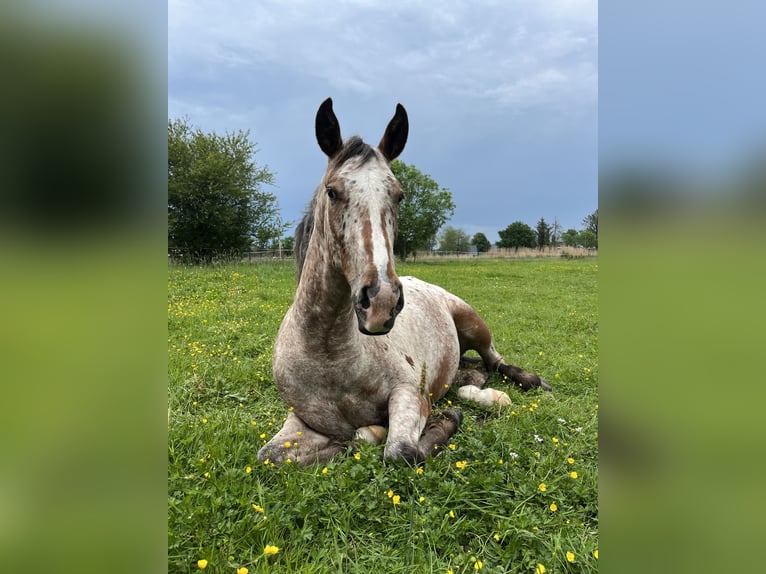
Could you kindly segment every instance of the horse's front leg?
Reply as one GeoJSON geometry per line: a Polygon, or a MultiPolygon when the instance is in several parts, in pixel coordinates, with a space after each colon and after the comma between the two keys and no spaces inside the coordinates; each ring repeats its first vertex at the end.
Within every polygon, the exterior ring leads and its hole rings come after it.
{"type": "Polygon", "coordinates": [[[389,398],[389,422],[388,437],[384,453],[385,459],[404,460],[412,464],[423,463],[427,457],[438,453],[439,447],[443,446],[456,431],[463,417],[458,411],[451,410],[445,411],[439,416],[430,416],[430,403],[426,398],[406,386],[401,386],[394,389],[389,398]]]}
{"type": "Polygon", "coordinates": [[[304,466],[319,462],[326,462],[343,450],[344,444],[319,433],[310,428],[294,413],[290,412],[281,430],[265,445],[258,451],[258,459],[262,462],[268,462],[278,465],[289,461],[304,466]]]}

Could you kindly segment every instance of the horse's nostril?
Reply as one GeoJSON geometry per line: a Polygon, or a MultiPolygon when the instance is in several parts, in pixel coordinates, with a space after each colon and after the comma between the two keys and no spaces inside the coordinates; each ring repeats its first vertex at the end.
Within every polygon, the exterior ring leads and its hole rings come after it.
{"type": "Polygon", "coordinates": [[[368,291],[368,287],[364,286],[361,291],[362,295],[359,301],[359,303],[363,309],[367,309],[370,307],[371,303],[368,291]]]}
{"type": "Polygon", "coordinates": [[[403,289],[399,288],[399,296],[396,307],[395,308],[392,313],[393,316],[396,316],[403,309],[404,305],[404,298],[403,289]]]}

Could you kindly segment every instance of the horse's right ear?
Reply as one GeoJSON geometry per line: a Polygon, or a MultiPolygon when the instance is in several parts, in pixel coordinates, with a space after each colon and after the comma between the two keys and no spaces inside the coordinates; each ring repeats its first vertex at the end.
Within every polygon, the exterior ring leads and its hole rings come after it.
{"type": "Polygon", "coordinates": [[[331,158],[341,149],[343,144],[338,121],[332,109],[332,98],[327,98],[320,106],[317,112],[315,123],[316,138],[319,146],[326,155],[331,158]]]}

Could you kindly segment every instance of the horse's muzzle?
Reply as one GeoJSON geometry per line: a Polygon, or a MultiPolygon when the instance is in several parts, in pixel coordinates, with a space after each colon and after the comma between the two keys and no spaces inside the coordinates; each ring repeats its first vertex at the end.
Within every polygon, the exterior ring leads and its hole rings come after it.
{"type": "Polygon", "coordinates": [[[396,318],[404,306],[404,298],[402,284],[398,280],[394,283],[384,282],[365,286],[360,290],[359,294],[352,297],[360,331],[366,335],[382,335],[387,333],[393,328],[396,318]]]}

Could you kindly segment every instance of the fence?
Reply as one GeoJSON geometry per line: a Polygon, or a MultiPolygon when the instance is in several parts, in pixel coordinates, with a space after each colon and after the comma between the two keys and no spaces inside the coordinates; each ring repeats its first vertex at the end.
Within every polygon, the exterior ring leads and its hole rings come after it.
{"type": "MultiPolygon", "coordinates": [[[[593,257],[598,255],[598,251],[592,248],[572,247],[561,246],[557,247],[506,249],[494,249],[488,252],[479,253],[475,252],[443,251],[419,251],[407,256],[407,261],[429,261],[447,259],[455,260],[480,258],[485,259],[524,259],[554,257],[571,258],[593,257]]],[[[251,251],[220,252],[211,250],[188,253],[178,249],[169,249],[168,254],[168,261],[173,264],[216,263],[256,263],[270,261],[293,261],[293,251],[285,249],[280,250],[276,249],[251,251]]]]}

